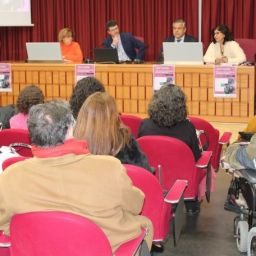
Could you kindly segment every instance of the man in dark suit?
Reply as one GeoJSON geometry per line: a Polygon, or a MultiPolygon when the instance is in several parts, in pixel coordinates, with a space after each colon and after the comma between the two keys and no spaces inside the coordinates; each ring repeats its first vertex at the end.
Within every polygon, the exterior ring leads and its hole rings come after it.
{"type": "MultiPolygon", "coordinates": [[[[173,35],[165,39],[164,42],[174,42],[178,43],[189,42],[198,42],[198,40],[192,36],[186,34],[186,25],[185,21],[181,19],[178,19],[173,22],[172,27],[173,31],[173,35]]],[[[161,46],[161,51],[160,60],[163,60],[163,49],[161,46]]]]}
{"type": "Polygon", "coordinates": [[[141,41],[134,37],[131,33],[127,33],[123,32],[120,33],[117,22],[113,20],[111,20],[107,22],[107,29],[108,37],[104,40],[103,44],[105,48],[116,48],[118,52],[118,57],[120,62],[131,61],[135,61],[139,62],[144,60],[145,50],[145,44],[141,41]]]}

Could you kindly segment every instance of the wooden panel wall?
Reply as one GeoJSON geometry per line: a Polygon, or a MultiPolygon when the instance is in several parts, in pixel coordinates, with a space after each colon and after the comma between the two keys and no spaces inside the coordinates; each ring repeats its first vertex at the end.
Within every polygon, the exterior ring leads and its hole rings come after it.
{"type": "MultiPolygon", "coordinates": [[[[210,121],[233,122],[247,122],[250,117],[254,116],[255,98],[255,67],[238,67],[237,86],[237,98],[228,99],[224,98],[214,98],[213,93],[213,66],[176,66],[175,70],[176,74],[176,84],[182,87],[187,97],[188,110],[190,115],[198,115],[210,121]]],[[[152,64],[133,65],[129,64],[114,65],[96,64],[96,77],[103,82],[107,90],[116,100],[119,111],[136,115],[147,116],[147,107],[153,93],[152,64]]],[[[71,95],[75,81],[73,64],[38,64],[14,63],[12,66],[12,80],[13,91],[8,93],[0,93],[0,105],[14,104],[21,89],[30,84],[36,84],[42,89],[47,101],[56,98],[60,98],[68,100],[71,95]]]]}

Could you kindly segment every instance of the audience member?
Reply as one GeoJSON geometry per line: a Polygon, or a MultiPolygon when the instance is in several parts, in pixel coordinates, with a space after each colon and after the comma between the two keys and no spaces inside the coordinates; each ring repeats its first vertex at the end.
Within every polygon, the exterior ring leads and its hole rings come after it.
{"type": "Polygon", "coordinates": [[[58,38],[59,41],[61,46],[62,55],[64,62],[69,63],[73,63],[71,62],[78,63],[82,63],[83,59],[83,56],[82,51],[79,44],[78,43],[73,41],[73,34],[71,29],[69,28],[64,28],[59,31],[58,38]]]}
{"type": "Polygon", "coordinates": [[[109,36],[104,40],[103,44],[105,48],[116,48],[118,52],[118,57],[120,62],[131,61],[142,61],[144,60],[145,50],[145,44],[141,41],[137,39],[130,33],[120,32],[119,29],[117,22],[113,20],[109,20],[111,21],[108,21],[106,26],[107,28],[107,32],[109,36]],[[135,52],[137,48],[138,52],[135,52]]]}
{"type": "MultiPolygon", "coordinates": [[[[186,98],[184,93],[179,86],[172,84],[166,84],[161,87],[158,91],[156,91],[152,98],[148,109],[149,119],[145,119],[142,123],[140,127],[138,136],[140,137],[150,135],[157,135],[173,137],[182,141],[188,145],[191,149],[194,155],[196,161],[200,158],[201,154],[199,147],[199,143],[194,126],[187,118],[186,98]]],[[[192,215],[198,213],[200,210],[200,205],[198,201],[190,200],[192,201],[186,201],[186,206],[188,213],[192,215]]]]}
{"type": "Polygon", "coordinates": [[[231,168],[236,169],[255,169],[256,171],[256,134],[252,136],[252,137],[249,144],[239,143],[234,143],[228,147],[225,153],[223,158],[224,162],[228,163],[231,168]]]}
{"type": "Polygon", "coordinates": [[[79,111],[87,97],[96,92],[105,92],[105,90],[104,86],[100,81],[93,77],[87,77],[78,81],[76,85],[73,90],[69,103],[75,119],[77,118],[79,111]]]}
{"type": "Polygon", "coordinates": [[[17,114],[10,118],[10,128],[23,129],[28,130],[27,125],[28,113],[30,109],[33,105],[39,104],[44,102],[44,97],[43,93],[40,88],[34,85],[30,85],[30,86],[25,87],[20,93],[17,99],[16,107],[17,109],[17,114]]]}
{"type": "Polygon", "coordinates": [[[204,56],[204,62],[207,63],[213,63],[217,64],[226,63],[230,63],[239,64],[245,61],[246,61],[246,57],[242,49],[237,42],[234,41],[232,34],[227,26],[222,24],[213,29],[212,32],[213,41],[209,46],[204,56]]]}
{"type": "Polygon", "coordinates": [[[124,164],[132,164],[140,166],[152,171],[149,165],[146,157],[140,150],[139,146],[129,130],[126,126],[124,126],[120,120],[115,101],[111,96],[106,93],[97,92],[87,98],[80,110],[77,120],[74,132],[74,136],[78,139],[82,139],[87,141],[90,152],[97,155],[111,155],[116,157],[124,164]]]}
{"type": "Polygon", "coordinates": [[[151,246],[153,230],[151,222],[145,217],[139,215],[143,206],[144,196],[142,192],[133,186],[120,161],[110,156],[96,156],[90,154],[85,141],[80,141],[73,138],[73,128],[75,121],[67,103],[60,101],[52,101],[47,103],[33,106],[29,113],[28,126],[33,148],[34,157],[10,166],[0,177],[0,229],[9,235],[9,223],[14,214],[36,211],[61,211],[74,213],[87,217],[99,225],[107,236],[114,252],[119,245],[136,237],[141,231],[141,226],[146,226],[150,229],[145,239],[150,249],[151,246]]]}
{"type": "Polygon", "coordinates": [[[187,119],[187,115],[186,98],[184,93],[179,86],[171,84],[166,84],[159,89],[153,96],[149,105],[148,110],[149,119],[145,119],[142,123],[140,127],[138,136],[140,137],[148,135],[161,135],[173,137],[178,139],[182,141],[188,145],[191,149],[194,155],[196,161],[200,158],[201,152],[199,148],[199,144],[195,129],[192,123],[187,119]]]}

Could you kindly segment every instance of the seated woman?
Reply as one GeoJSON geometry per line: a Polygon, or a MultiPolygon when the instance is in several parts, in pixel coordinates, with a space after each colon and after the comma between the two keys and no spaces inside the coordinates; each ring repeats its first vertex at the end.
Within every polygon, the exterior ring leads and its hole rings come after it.
{"type": "Polygon", "coordinates": [[[86,141],[89,149],[92,154],[101,155],[111,155],[116,157],[124,164],[133,164],[152,171],[149,165],[146,157],[140,150],[139,146],[127,127],[122,124],[120,120],[115,101],[112,96],[111,96],[106,93],[96,92],[87,98],[80,110],[74,131],[75,138],[86,141]]]}
{"type": "MultiPolygon", "coordinates": [[[[149,119],[145,119],[142,123],[140,127],[138,136],[140,137],[150,135],[156,135],[173,137],[182,141],[188,145],[192,151],[196,162],[200,158],[201,154],[199,147],[199,143],[194,126],[187,118],[186,98],[184,93],[179,86],[172,84],[166,84],[161,87],[154,95],[149,105],[148,110],[149,119]]],[[[200,210],[200,205],[198,201],[186,201],[186,206],[188,214],[191,215],[197,214],[200,210]]]]}
{"type": "Polygon", "coordinates": [[[105,92],[105,90],[104,86],[100,81],[93,77],[87,77],[78,81],[73,90],[71,97],[69,101],[72,112],[75,119],[76,119],[81,108],[85,100],[92,94],[96,92],[105,92]]]}
{"type": "Polygon", "coordinates": [[[204,56],[204,62],[207,63],[213,63],[217,64],[226,63],[230,63],[239,64],[247,60],[244,52],[237,42],[235,42],[231,33],[229,29],[226,25],[218,25],[217,27],[213,29],[212,33],[213,41],[209,46],[204,56]]]}
{"type": "Polygon", "coordinates": [[[36,105],[44,102],[44,97],[43,93],[40,88],[34,85],[30,85],[30,86],[25,87],[20,93],[17,99],[16,107],[18,113],[12,117],[10,119],[10,128],[20,129],[24,129],[26,130],[28,129],[27,125],[28,113],[30,109],[33,105],[36,105]]]}
{"type": "Polygon", "coordinates": [[[61,49],[64,62],[70,63],[74,62],[75,63],[82,63],[83,59],[83,55],[79,44],[78,43],[73,41],[73,34],[70,28],[64,28],[60,30],[58,35],[58,39],[61,45],[61,49]]]}
{"type": "Polygon", "coordinates": [[[201,152],[199,148],[199,144],[195,129],[193,125],[187,118],[186,98],[184,93],[179,86],[172,84],[166,84],[159,89],[154,95],[149,105],[148,110],[149,119],[145,119],[142,123],[139,130],[138,136],[140,137],[148,135],[160,135],[173,137],[178,139],[182,141],[188,145],[191,149],[194,155],[196,161],[200,158],[201,152]]]}

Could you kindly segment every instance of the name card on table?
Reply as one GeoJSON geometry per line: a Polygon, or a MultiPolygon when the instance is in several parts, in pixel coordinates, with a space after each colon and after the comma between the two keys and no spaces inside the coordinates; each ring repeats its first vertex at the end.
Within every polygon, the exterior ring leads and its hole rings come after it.
{"type": "Polygon", "coordinates": [[[88,77],[95,77],[95,64],[79,64],[75,66],[75,81],[77,82],[83,78],[88,77]]]}
{"type": "Polygon", "coordinates": [[[175,82],[175,66],[173,65],[153,65],[153,90],[155,91],[160,89],[164,84],[169,83],[174,84],[175,82]]]}
{"type": "Polygon", "coordinates": [[[10,92],[12,91],[11,78],[11,65],[7,63],[0,63],[0,92],[10,92]]]}
{"type": "Polygon", "coordinates": [[[237,97],[237,83],[236,79],[237,75],[237,67],[233,66],[215,66],[214,71],[214,97],[229,98],[233,98],[237,97]]]}

